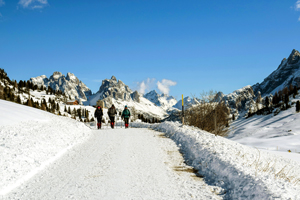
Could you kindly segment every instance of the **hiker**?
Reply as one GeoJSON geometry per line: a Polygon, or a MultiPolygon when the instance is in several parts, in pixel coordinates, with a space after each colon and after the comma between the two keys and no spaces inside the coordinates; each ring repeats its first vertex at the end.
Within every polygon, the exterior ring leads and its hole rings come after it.
{"type": "Polygon", "coordinates": [[[125,105],[125,109],[123,110],[122,115],[121,117],[124,118],[125,124],[125,128],[128,128],[129,124],[130,111],[128,110],[127,105],[125,105]]]}
{"type": "Polygon", "coordinates": [[[98,105],[96,111],[95,109],[94,117],[97,118],[97,125],[98,129],[101,129],[101,124],[102,120],[103,112],[102,108],[99,106],[98,105]]]}
{"type": "Polygon", "coordinates": [[[107,113],[110,119],[111,124],[111,128],[114,129],[115,119],[115,115],[117,114],[114,104],[111,104],[113,105],[109,108],[107,113]]]}

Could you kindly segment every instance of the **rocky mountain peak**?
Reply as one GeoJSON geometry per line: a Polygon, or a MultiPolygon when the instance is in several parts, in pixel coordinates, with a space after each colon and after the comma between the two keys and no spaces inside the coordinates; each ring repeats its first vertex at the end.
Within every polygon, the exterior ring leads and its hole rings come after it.
{"type": "Polygon", "coordinates": [[[262,96],[273,94],[277,91],[281,90],[286,87],[289,87],[290,84],[295,85],[299,87],[300,85],[300,52],[294,49],[289,56],[288,59],[283,59],[280,64],[278,68],[274,71],[267,77],[266,77],[262,83],[258,83],[252,86],[255,94],[259,91],[260,91],[262,96]]]}
{"type": "Polygon", "coordinates": [[[59,90],[63,92],[72,99],[76,99],[74,98],[81,99],[79,98],[85,99],[92,94],[90,89],[83,83],[73,74],[69,72],[66,77],[60,72],[57,72],[57,71],[52,74],[49,79],[44,75],[30,79],[33,83],[38,85],[38,87],[42,85],[46,87],[50,87],[54,90],[59,90]]]}
{"type": "Polygon", "coordinates": [[[100,99],[111,98],[117,99],[128,100],[132,97],[130,95],[132,92],[132,90],[120,80],[118,82],[116,78],[117,77],[112,76],[112,78],[103,80],[99,90],[98,93],[100,93],[100,99]]]}
{"type": "Polygon", "coordinates": [[[63,76],[61,72],[56,71],[56,73],[55,71],[51,77],[50,75],[50,79],[55,79],[56,80],[63,76]]]}
{"type": "Polygon", "coordinates": [[[113,77],[112,75],[111,80],[116,81],[117,81],[116,77],[114,75],[113,77]]]}
{"type": "Polygon", "coordinates": [[[288,58],[288,64],[292,65],[293,64],[297,64],[298,63],[300,58],[300,54],[299,51],[298,51],[294,49],[293,50],[289,57],[288,58]]]}

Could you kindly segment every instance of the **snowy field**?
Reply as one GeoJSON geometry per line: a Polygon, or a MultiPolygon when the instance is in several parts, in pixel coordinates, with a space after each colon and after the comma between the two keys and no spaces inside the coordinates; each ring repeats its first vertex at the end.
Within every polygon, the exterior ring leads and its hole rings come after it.
{"type": "Polygon", "coordinates": [[[146,124],[139,122],[130,123],[136,128],[124,129],[117,127],[113,130],[106,126],[101,130],[95,130],[94,123],[84,124],[69,118],[55,115],[33,108],[5,101],[0,100],[0,199],[99,199],[165,199],[296,199],[300,199],[300,165],[297,153],[286,153],[286,147],[293,144],[297,152],[298,114],[294,114],[293,108],[285,111],[272,118],[267,116],[250,118],[243,121],[235,121],[234,128],[228,139],[211,134],[193,127],[183,126],[178,123],[167,122],[160,124],[146,124]],[[269,126],[270,133],[277,137],[272,137],[268,140],[263,128],[269,126]],[[266,139],[265,144],[258,146],[259,138],[266,139]],[[284,135],[284,125],[288,126],[288,135],[284,135]],[[273,142],[277,138],[282,138],[277,142],[273,142]],[[243,133],[243,138],[237,135],[243,133]],[[183,154],[183,159],[178,151],[183,154]],[[243,140],[248,142],[241,144],[243,140]],[[279,148],[274,149],[274,145],[279,148]]]}
{"type": "Polygon", "coordinates": [[[248,146],[280,155],[296,160],[300,163],[300,114],[295,112],[295,106],[287,110],[281,111],[278,115],[274,116],[273,114],[267,115],[255,115],[247,119],[242,118],[235,121],[230,125],[230,130],[228,138],[232,140],[248,146]]]}

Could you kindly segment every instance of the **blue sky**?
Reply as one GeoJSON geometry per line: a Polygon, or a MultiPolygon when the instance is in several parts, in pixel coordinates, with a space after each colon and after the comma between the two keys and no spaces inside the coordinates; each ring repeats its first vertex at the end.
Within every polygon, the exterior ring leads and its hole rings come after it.
{"type": "Polygon", "coordinates": [[[97,92],[101,84],[101,80],[115,76],[133,89],[148,91],[152,89],[163,92],[167,92],[179,99],[181,95],[188,96],[194,95],[199,96],[203,91],[216,90],[227,94],[242,87],[260,82],[277,68],[283,58],[288,57],[293,49],[299,50],[300,16],[300,1],[294,0],[254,0],[250,1],[234,0],[227,1],[221,0],[185,0],[91,0],[87,1],[69,0],[0,0],[0,68],[4,68],[11,78],[19,81],[42,75],[49,77],[55,71],[59,71],[65,74],[72,72],[89,87],[93,92],[97,92]]]}

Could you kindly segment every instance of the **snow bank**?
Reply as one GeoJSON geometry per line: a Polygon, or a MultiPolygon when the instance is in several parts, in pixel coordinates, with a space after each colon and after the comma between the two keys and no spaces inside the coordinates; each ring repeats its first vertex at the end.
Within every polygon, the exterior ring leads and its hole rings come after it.
{"type": "Polygon", "coordinates": [[[194,127],[184,126],[178,123],[170,122],[166,122],[159,124],[152,124],[137,123],[132,123],[132,127],[149,128],[159,131],[164,132],[166,136],[175,141],[183,153],[187,163],[194,167],[200,175],[203,175],[205,180],[210,184],[222,187],[226,199],[271,199],[275,198],[284,199],[300,199],[300,167],[299,163],[292,160],[281,157],[277,155],[246,146],[222,137],[216,136],[212,134],[194,127]]]}
{"type": "Polygon", "coordinates": [[[88,138],[90,134],[90,129],[83,124],[69,118],[58,116],[33,108],[13,103],[6,101],[0,100],[0,173],[0,196],[8,193],[15,188],[19,186],[25,181],[29,180],[33,176],[59,157],[72,147],[88,138]]]}

